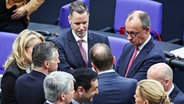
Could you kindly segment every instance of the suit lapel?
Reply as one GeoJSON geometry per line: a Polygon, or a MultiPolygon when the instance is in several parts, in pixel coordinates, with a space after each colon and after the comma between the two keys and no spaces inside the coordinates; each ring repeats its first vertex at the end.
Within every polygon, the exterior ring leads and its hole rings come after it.
{"type": "Polygon", "coordinates": [[[134,62],[133,62],[129,72],[127,76],[129,76],[133,73],[135,73],[140,69],[135,67],[141,66],[140,65],[141,62],[142,64],[142,62],[147,55],[148,55],[149,51],[151,51],[151,50],[153,46],[153,42],[152,37],[149,41],[143,48],[139,53],[137,57],[135,58],[134,62]]]}
{"type": "Polygon", "coordinates": [[[80,52],[78,45],[71,31],[70,32],[68,35],[68,36],[67,40],[68,39],[67,43],[71,50],[73,54],[73,57],[76,57],[72,59],[77,59],[75,61],[79,63],[80,65],[84,66],[85,64],[85,63],[80,52]]]}

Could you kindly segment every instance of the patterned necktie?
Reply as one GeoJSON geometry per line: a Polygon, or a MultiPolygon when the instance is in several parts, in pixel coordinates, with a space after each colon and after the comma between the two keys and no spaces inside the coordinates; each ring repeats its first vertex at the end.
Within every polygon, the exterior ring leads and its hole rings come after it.
{"type": "Polygon", "coordinates": [[[79,40],[78,42],[79,44],[79,48],[84,61],[86,65],[87,66],[88,66],[88,62],[86,53],[82,45],[83,40],[79,40]]]}
{"type": "Polygon", "coordinates": [[[126,72],[125,77],[127,77],[128,73],[133,62],[136,56],[138,49],[138,47],[135,47],[134,51],[128,65],[126,72]]]}

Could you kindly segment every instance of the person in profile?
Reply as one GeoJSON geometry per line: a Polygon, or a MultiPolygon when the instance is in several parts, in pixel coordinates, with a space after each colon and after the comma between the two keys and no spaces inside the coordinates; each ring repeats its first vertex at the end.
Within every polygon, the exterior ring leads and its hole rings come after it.
{"type": "Polygon", "coordinates": [[[32,59],[32,52],[34,45],[38,43],[43,42],[45,41],[44,37],[40,34],[32,30],[26,29],[22,31],[15,40],[12,46],[12,52],[11,54],[5,63],[4,67],[5,71],[2,77],[1,82],[1,90],[2,88],[1,97],[1,104],[11,104],[15,103],[15,98],[14,93],[15,85],[17,78],[23,75],[23,74],[30,73],[31,69],[32,59]]]}
{"type": "Polygon", "coordinates": [[[121,55],[117,62],[115,69],[119,75],[123,76],[124,77],[137,79],[138,81],[146,78],[147,71],[150,66],[156,63],[163,62],[165,62],[165,56],[163,52],[160,48],[155,42],[153,38],[151,37],[150,32],[151,26],[150,22],[150,18],[148,14],[146,12],[138,10],[134,10],[136,11],[131,12],[128,16],[125,23],[125,32],[128,36],[128,40],[131,42],[127,44],[126,45],[123,50],[121,55]]]}
{"type": "Polygon", "coordinates": [[[15,93],[16,103],[19,104],[43,104],[45,101],[43,85],[44,78],[50,73],[57,70],[58,66],[59,61],[60,62],[58,58],[59,56],[56,45],[54,43],[50,42],[41,42],[43,43],[36,44],[33,49],[32,56],[32,60],[34,67],[34,71],[33,69],[30,73],[26,74],[23,75],[18,78],[15,85],[15,93]]]}
{"type": "Polygon", "coordinates": [[[30,19],[30,15],[35,11],[42,5],[45,0],[29,0],[29,2],[28,2],[25,0],[1,0],[0,5],[0,31],[10,32],[15,33],[19,33],[23,30],[26,29],[29,23],[30,19]]]}
{"type": "Polygon", "coordinates": [[[137,80],[128,78],[125,78],[118,75],[113,68],[113,65],[115,61],[115,57],[113,55],[109,47],[105,44],[101,43],[97,43],[91,48],[90,52],[90,56],[92,61],[92,65],[98,74],[98,83],[99,83],[98,87],[99,93],[94,96],[93,103],[96,104],[134,104],[134,95],[137,83],[137,80]]]}
{"type": "Polygon", "coordinates": [[[164,90],[163,86],[157,81],[152,79],[145,79],[140,81],[139,81],[137,85],[135,97],[135,103],[138,104],[170,104],[170,102],[169,98],[164,90]]]}
{"type": "Polygon", "coordinates": [[[184,104],[184,94],[173,82],[173,72],[170,66],[165,63],[158,63],[153,65],[148,69],[147,76],[148,79],[152,79],[156,80],[160,82],[164,88],[164,89],[167,93],[167,94],[170,98],[171,102],[173,102],[175,104],[184,104]]]}
{"type": "Polygon", "coordinates": [[[62,63],[59,64],[58,70],[62,71],[71,72],[75,69],[77,68],[84,67],[91,67],[91,60],[89,57],[89,51],[92,46],[96,43],[105,43],[109,45],[109,42],[107,36],[106,36],[96,33],[88,31],[89,19],[89,12],[87,7],[84,2],[77,0],[73,2],[72,2],[69,8],[69,13],[68,20],[71,26],[71,30],[70,28],[66,33],[64,33],[58,37],[51,41],[54,42],[59,48],[59,58],[62,63]]]}
{"type": "Polygon", "coordinates": [[[74,83],[74,91],[75,89],[74,95],[72,101],[72,103],[70,104],[90,104],[92,102],[94,94],[98,94],[98,78],[97,73],[90,68],[84,67],[86,68],[81,68],[75,69],[75,70],[73,74],[74,77],[76,81],[74,83]]]}
{"type": "Polygon", "coordinates": [[[45,96],[46,102],[43,104],[70,104],[72,99],[73,99],[74,87],[74,81],[75,81],[74,77],[70,74],[66,72],[56,71],[55,72],[51,72],[48,76],[46,76],[43,83],[45,96]]]}

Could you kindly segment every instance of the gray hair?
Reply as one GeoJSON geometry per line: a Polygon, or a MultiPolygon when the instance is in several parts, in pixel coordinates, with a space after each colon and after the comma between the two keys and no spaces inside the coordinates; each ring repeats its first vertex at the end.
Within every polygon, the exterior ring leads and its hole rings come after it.
{"type": "Polygon", "coordinates": [[[56,50],[57,52],[57,48],[55,44],[51,42],[41,42],[43,43],[39,43],[34,46],[32,54],[32,59],[34,66],[36,66],[41,67],[45,61],[46,61],[50,60],[54,58],[54,54],[53,54],[56,50]]]}
{"type": "Polygon", "coordinates": [[[44,80],[44,84],[43,82],[44,87],[45,99],[51,102],[55,102],[57,101],[60,94],[63,93],[67,94],[69,90],[71,87],[71,83],[68,82],[75,81],[74,77],[70,74],[66,72],[56,71],[54,72],[52,72],[47,76],[46,77],[44,80]]]}
{"type": "Polygon", "coordinates": [[[72,17],[72,14],[74,11],[80,14],[84,13],[86,11],[89,15],[88,8],[84,2],[80,1],[76,0],[78,1],[74,1],[73,4],[72,2],[69,8],[69,12],[71,17],[72,17]]]}
{"type": "Polygon", "coordinates": [[[142,28],[145,29],[147,27],[151,27],[151,24],[149,15],[144,11],[138,10],[136,10],[134,11],[129,14],[128,13],[129,21],[136,17],[138,17],[140,20],[142,24],[142,28]]]}

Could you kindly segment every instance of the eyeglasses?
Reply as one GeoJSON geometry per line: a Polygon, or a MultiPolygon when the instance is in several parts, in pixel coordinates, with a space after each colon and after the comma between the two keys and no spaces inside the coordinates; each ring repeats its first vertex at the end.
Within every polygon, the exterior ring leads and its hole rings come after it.
{"type": "Polygon", "coordinates": [[[144,28],[139,32],[132,32],[134,31],[129,32],[125,30],[124,29],[124,33],[127,35],[130,35],[131,37],[135,37],[139,34],[144,30],[144,28]]]}

